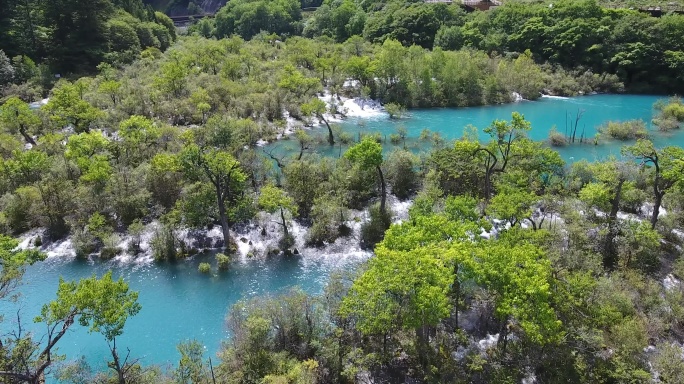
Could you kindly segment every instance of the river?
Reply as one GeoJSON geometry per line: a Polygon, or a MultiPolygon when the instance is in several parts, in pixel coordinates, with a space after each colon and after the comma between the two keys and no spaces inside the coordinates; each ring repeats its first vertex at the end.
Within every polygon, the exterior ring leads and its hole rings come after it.
{"type": "MultiPolygon", "coordinates": [[[[122,276],[139,295],[142,311],[127,322],[124,334],[117,342],[119,348],[130,347],[132,357],[140,357],[143,364],[175,365],[179,357],[174,346],[183,340],[196,339],[205,345],[208,356],[213,356],[228,335],[223,323],[229,307],[240,299],[279,292],[298,286],[309,292],[320,292],[332,270],[351,268],[371,255],[358,249],[356,240],[347,240],[323,249],[305,248],[303,244],[303,228],[293,228],[302,254],[290,257],[245,257],[244,252],[233,261],[228,272],[209,276],[200,274],[196,268],[201,261],[214,261],[211,255],[198,256],[190,260],[173,264],[155,264],[149,259],[121,259],[108,262],[74,260],[70,255],[54,255],[46,261],[28,268],[21,289],[22,295],[19,305],[25,327],[41,335],[44,330],[30,320],[39,313],[42,304],[54,298],[60,276],[67,280],[75,280],[112,270],[115,276],[122,276]]],[[[545,140],[551,127],[555,125],[560,132],[564,132],[567,120],[583,110],[578,133],[584,128],[586,137],[594,137],[596,126],[611,120],[643,119],[650,125],[653,104],[659,97],[651,96],[598,95],[573,98],[544,98],[538,101],[477,108],[412,110],[405,119],[390,120],[384,115],[364,119],[350,118],[341,123],[343,130],[355,136],[361,131],[379,132],[383,136],[390,136],[401,125],[407,129],[410,142],[416,144],[421,131],[426,128],[439,133],[447,140],[462,136],[464,126],[470,124],[482,129],[496,119],[510,119],[512,111],[520,111],[532,124],[531,139],[545,140]]],[[[98,334],[89,335],[77,324],[59,343],[59,352],[73,360],[84,354],[92,366],[103,368],[109,355],[105,339],[98,334]]],[[[619,154],[620,143],[608,143],[600,146],[579,145],[560,148],[561,156],[570,162],[583,158],[591,160],[603,159],[612,154],[619,154]]],[[[663,135],[654,131],[652,137],[658,145],[684,145],[684,132],[663,135]]],[[[297,142],[290,140],[271,144],[269,148],[282,152],[295,149],[297,142]]],[[[4,305],[4,329],[12,326],[16,317],[14,309],[4,305]]],[[[407,205],[394,201],[394,209],[405,215],[407,205]]],[[[321,146],[318,151],[337,155],[340,150],[321,146]]],[[[252,241],[259,242],[257,230],[244,234],[252,241]]]]}

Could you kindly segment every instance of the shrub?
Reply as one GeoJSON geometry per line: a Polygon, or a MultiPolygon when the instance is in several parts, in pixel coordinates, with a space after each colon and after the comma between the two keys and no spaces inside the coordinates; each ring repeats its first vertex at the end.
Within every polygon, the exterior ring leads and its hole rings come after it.
{"type": "Polygon", "coordinates": [[[380,210],[379,204],[374,204],[369,210],[370,220],[362,225],[361,232],[361,246],[366,249],[371,249],[378,243],[383,240],[385,232],[390,227],[392,214],[388,210],[383,214],[380,210]]]}
{"type": "Polygon", "coordinates": [[[419,184],[419,179],[415,167],[418,162],[416,156],[405,150],[395,150],[387,158],[385,166],[387,183],[391,188],[394,195],[403,200],[408,198],[411,194],[415,192],[419,184]]]}
{"type": "Polygon", "coordinates": [[[278,244],[280,248],[286,251],[290,248],[295,244],[295,240],[293,236],[291,234],[287,234],[289,235],[284,236],[279,240],[278,244]]]}
{"type": "Polygon", "coordinates": [[[115,234],[112,234],[104,239],[102,248],[100,253],[100,257],[104,259],[110,259],[122,253],[123,250],[117,246],[121,240],[119,236],[115,234]]]}
{"type": "Polygon", "coordinates": [[[402,139],[400,135],[398,134],[390,134],[390,140],[391,144],[395,145],[399,145],[400,144],[402,139]]]}
{"type": "Polygon", "coordinates": [[[617,122],[611,121],[597,129],[603,134],[606,134],[615,139],[623,141],[636,139],[647,138],[648,134],[644,120],[631,120],[623,122],[617,122]]]}
{"type": "Polygon", "coordinates": [[[218,269],[224,271],[229,269],[231,258],[225,254],[219,253],[214,257],[216,257],[217,265],[218,269]]]}
{"type": "Polygon", "coordinates": [[[152,250],[154,259],[157,261],[170,260],[175,260],[178,256],[178,241],[175,236],[173,229],[170,225],[163,225],[162,227],[156,229],[150,243],[152,250]]]}
{"type": "Polygon", "coordinates": [[[128,251],[133,254],[137,254],[141,251],[141,247],[142,235],[144,231],[144,225],[138,220],[136,220],[128,226],[128,232],[131,237],[128,247],[128,251]]]}
{"type": "Polygon", "coordinates": [[[77,257],[83,259],[87,258],[89,254],[93,253],[97,249],[97,245],[96,238],[92,234],[87,231],[83,229],[79,229],[74,231],[71,240],[77,257]]]}
{"type": "Polygon", "coordinates": [[[632,213],[638,213],[641,207],[648,198],[648,194],[644,191],[640,189],[636,188],[628,188],[623,191],[620,203],[620,209],[632,213]]]}
{"type": "Polygon", "coordinates": [[[393,119],[397,119],[402,118],[405,112],[405,108],[402,106],[398,104],[394,103],[387,103],[384,107],[385,107],[385,109],[389,115],[389,117],[393,119]]]}
{"type": "Polygon", "coordinates": [[[211,265],[208,263],[200,263],[198,267],[198,271],[203,274],[207,274],[211,273],[211,265]]]}
{"type": "Polygon", "coordinates": [[[684,105],[680,99],[672,99],[666,106],[662,107],[661,114],[663,118],[668,119],[673,119],[679,122],[684,121],[684,105]]]}
{"type": "Polygon", "coordinates": [[[669,118],[661,117],[662,118],[657,118],[653,120],[653,124],[657,126],[660,131],[665,132],[671,131],[680,128],[680,124],[677,120],[673,118],[669,118]]]}
{"type": "Polygon", "coordinates": [[[562,147],[567,145],[567,139],[564,135],[557,131],[557,130],[555,126],[550,130],[548,140],[550,145],[556,147],[562,147]]]}
{"type": "Polygon", "coordinates": [[[316,246],[321,246],[325,243],[332,243],[341,235],[340,230],[344,223],[346,215],[346,209],[338,199],[325,195],[315,199],[311,215],[312,225],[308,233],[307,243],[316,246]]]}

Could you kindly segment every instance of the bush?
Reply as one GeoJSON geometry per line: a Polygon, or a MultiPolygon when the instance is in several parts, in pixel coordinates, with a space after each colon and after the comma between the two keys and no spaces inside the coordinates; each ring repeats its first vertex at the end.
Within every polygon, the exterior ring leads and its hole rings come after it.
{"type": "Polygon", "coordinates": [[[287,252],[295,243],[295,241],[294,237],[290,234],[286,235],[288,236],[284,236],[279,240],[278,245],[279,247],[287,252]]]}
{"type": "Polygon", "coordinates": [[[550,145],[554,147],[562,147],[567,145],[567,139],[564,135],[557,131],[556,127],[554,126],[550,131],[548,140],[550,145]]]}
{"type": "Polygon", "coordinates": [[[666,106],[662,107],[661,114],[663,118],[669,119],[673,119],[679,122],[684,121],[684,105],[680,99],[671,100],[666,106]]]}
{"type": "Polygon", "coordinates": [[[394,150],[388,157],[385,164],[387,184],[391,187],[392,193],[400,199],[407,199],[415,192],[419,184],[419,179],[415,167],[417,160],[415,156],[409,152],[404,150],[394,150]]]}
{"type": "Polygon", "coordinates": [[[208,263],[200,263],[198,269],[199,272],[203,274],[210,274],[211,272],[211,265],[208,263]]]}
{"type": "Polygon", "coordinates": [[[640,189],[636,188],[629,188],[625,190],[624,189],[620,203],[620,209],[627,212],[634,213],[638,213],[641,207],[648,198],[648,194],[644,191],[640,189]]]}
{"type": "Polygon", "coordinates": [[[399,145],[400,144],[402,139],[400,135],[398,134],[390,134],[390,140],[391,144],[395,145],[399,145]]]}
{"type": "Polygon", "coordinates": [[[383,214],[380,210],[379,204],[374,204],[369,210],[370,220],[362,225],[361,232],[361,246],[365,249],[371,249],[378,243],[383,240],[385,232],[391,224],[392,213],[388,210],[383,214]]]}
{"type": "Polygon", "coordinates": [[[88,257],[91,253],[95,252],[97,248],[97,244],[96,239],[93,235],[84,229],[75,230],[72,235],[71,241],[76,254],[77,258],[84,259],[88,257]]]}
{"type": "Polygon", "coordinates": [[[680,128],[680,123],[684,121],[684,104],[680,98],[672,98],[668,101],[660,100],[654,104],[654,108],[660,112],[658,116],[653,121],[660,131],[664,131],[665,132],[680,128]]]}
{"type": "Polygon", "coordinates": [[[387,103],[384,107],[385,107],[385,109],[389,115],[389,117],[393,119],[397,119],[402,118],[405,112],[405,108],[402,106],[398,104],[394,103],[387,103]]]}
{"type": "Polygon", "coordinates": [[[219,270],[224,271],[229,269],[231,258],[224,254],[220,253],[216,254],[216,255],[217,266],[219,270]]]}
{"type": "Polygon", "coordinates": [[[34,188],[30,187],[21,187],[11,194],[7,194],[0,198],[0,207],[3,211],[6,224],[14,234],[23,232],[37,225],[38,224],[32,215],[34,202],[39,201],[39,196],[34,188]]]}
{"type": "Polygon", "coordinates": [[[178,241],[175,236],[173,228],[169,225],[163,225],[162,227],[156,229],[150,243],[155,261],[174,260],[178,258],[178,241]]]}
{"type": "Polygon", "coordinates": [[[648,133],[644,120],[629,120],[631,121],[619,122],[611,121],[597,129],[603,134],[606,134],[615,139],[623,141],[630,140],[648,138],[648,133]]]}
{"type": "Polygon", "coordinates": [[[346,209],[338,200],[327,195],[315,198],[311,214],[311,218],[313,223],[308,233],[307,243],[316,246],[321,246],[325,243],[333,243],[339,236],[343,235],[340,231],[344,223],[346,216],[346,209]]]}
{"type": "Polygon", "coordinates": [[[104,239],[102,248],[100,252],[100,257],[103,259],[110,259],[122,253],[123,250],[117,246],[121,240],[119,236],[115,234],[112,234],[104,239]]]}
{"type": "Polygon", "coordinates": [[[660,131],[665,132],[671,131],[680,128],[680,124],[676,119],[672,118],[666,118],[660,117],[662,118],[657,118],[653,120],[653,124],[657,126],[660,131]]]}
{"type": "Polygon", "coordinates": [[[131,237],[128,247],[128,251],[133,254],[137,254],[141,251],[141,247],[142,235],[144,231],[144,226],[140,220],[135,219],[128,227],[128,232],[131,237]]]}
{"type": "Polygon", "coordinates": [[[141,47],[140,40],[136,31],[126,20],[113,19],[108,22],[108,38],[111,51],[120,52],[129,51],[136,52],[140,52],[141,47]]]}

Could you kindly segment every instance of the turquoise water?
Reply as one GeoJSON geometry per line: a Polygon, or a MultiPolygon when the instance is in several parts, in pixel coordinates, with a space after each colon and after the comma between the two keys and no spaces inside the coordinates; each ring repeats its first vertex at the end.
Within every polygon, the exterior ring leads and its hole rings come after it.
{"type": "MultiPolygon", "coordinates": [[[[392,120],[384,116],[363,119],[359,118],[351,118],[337,124],[346,132],[350,133],[356,140],[359,133],[378,133],[387,140],[401,125],[407,129],[408,137],[407,146],[415,150],[426,147],[418,138],[424,129],[440,133],[445,140],[452,140],[462,137],[465,127],[471,125],[477,128],[481,139],[485,141],[489,139],[482,131],[496,119],[510,120],[512,112],[520,112],[533,125],[528,137],[537,140],[547,140],[550,129],[555,126],[559,132],[564,133],[567,125],[574,124],[575,116],[581,112],[577,133],[577,140],[584,129],[584,137],[592,139],[597,132],[597,127],[609,121],[644,120],[651,131],[651,138],[658,146],[671,145],[684,146],[684,131],[667,134],[660,133],[650,124],[654,115],[653,104],[663,96],[622,95],[595,95],[571,98],[542,98],[537,101],[525,101],[518,103],[494,106],[453,109],[435,109],[413,110],[408,113],[408,117],[396,120],[392,120]]],[[[585,144],[575,144],[560,148],[556,148],[568,163],[581,159],[594,160],[604,159],[611,155],[619,155],[621,146],[630,142],[619,142],[604,140],[601,145],[585,144]]],[[[293,140],[271,143],[267,150],[275,148],[275,153],[284,154],[291,152],[299,152],[298,143],[293,140]]],[[[338,156],[346,148],[337,146],[333,149],[324,144],[317,147],[316,151],[325,155],[338,156]]],[[[323,135],[325,129],[317,129],[312,132],[313,136],[323,135]]],[[[388,139],[384,145],[386,151],[394,147],[388,139]]]]}
{"type": "MultiPolygon", "coordinates": [[[[199,256],[190,261],[168,264],[119,265],[115,262],[97,263],[54,257],[28,268],[21,291],[22,295],[19,306],[21,310],[24,328],[42,336],[44,329],[31,321],[40,311],[42,304],[54,298],[60,275],[66,280],[76,280],[112,270],[115,277],[121,276],[130,284],[130,288],[139,292],[139,301],[142,306],[141,313],[127,321],[123,336],[116,340],[119,349],[131,348],[131,357],[140,357],[143,364],[157,364],[166,365],[176,363],[179,357],[175,347],[179,342],[190,339],[197,339],[205,345],[208,357],[214,355],[219,349],[221,342],[229,336],[223,323],[229,306],[241,299],[284,291],[293,286],[298,286],[310,292],[320,292],[333,268],[339,267],[340,263],[308,260],[304,257],[277,257],[265,259],[233,262],[229,271],[213,276],[202,275],[197,270],[199,262],[206,261],[214,264],[213,256],[199,256]]],[[[110,357],[104,338],[98,334],[88,334],[79,324],[74,324],[58,345],[60,354],[65,354],[70,361],[84,354],[91,366],[106,369],[106,360],[110,357]]],[[[6,310],[5,315],[5,327],[16,322],[14,311],[6,310]]]]}
{"type": "MultiPolygon", "coordinates": [[[[190,261],[173,264],[144,264],[88,263],[57,257],[28,268],[22,288],[23,296],[20,304],[25,326],[41,335],[42,328],[28,322],[39,313],[41,304],[53,299],[60,275],[67,280],[75,280],[111,270],[128,281],[132,289],[140,292],[139,300],[143,310],[127,323],[124,334],[118,341],[118,346],[131,348],[131,356],[141,357],[144,364],[171,364],[179,360],[175,345],[183,340],[197,339],[206,346],[207,356],[213,355],[228,336],[224,321],[228,308],[238,300],[281,291],[297,285],[310,292],[320,292],[331,271],[336,268],[352,268],[359,259],[352,258],[342,262],[336,257],[317,254],[318,250],[304,249],[300,257],[238,261],[233,263],[231,270],[221,275],[212,277],[199,274],[196,268],[200,261],[214,260],[208,256],[200,256],[190,261]]],[[[350,119],[340,124],[344,130],[355,136],[360,132],[378,132],[385,137],[393,134],[400,125],[408,128],[410,146],[421,146],[417,139],[424,128],[439,132],[446,140],[461,137],[464,127],[470,124],[482,129],[496,119],[509,119],[512,111],[520,111],[532,124],[531,139],[545,140],[551,127],[555,125],[561,133],[565,130],[566,114],[574,115],[578,109],[584,111],[579,132],[584,127],[586,137],[593,137],[597,126],[611,120],[642,119],[650,123],[653,114],[652,105],[659,97],[645,96],[598,95],[568,99],[550,99],[499,106],[458,109],[435,109],[411,111],[409,117],[394,122],[385,117],[367,119],[350,119]]],[[[109,355],[105,340],[98,334],[89,335],[75,324],[73,330],[60,341],[60,352],[73,359],[85,354],[91,365],[102,368],[109,355]]],[[[568,161],[584,158],[591,160],[601,159],[619,152],[620,143],[610,143],[599,146],[577,145],[559,149],[562,155],[568,161]]],[[[684,145],[684,131],[665,136],[654,131],[652,137],[658,145],[684,145]]],[[[298,144],[292,140],[275,143],[270,146],[283,153],[298,144]]],[[[324,145],[318,148],[323,153],[338,155],[344,148],[331,149],[324,145]]],[[[15,313],[5,306],[5,326],[11,324],[15,313]]],[[[314,132],[325,133],[322,128],[314,132]]]]}

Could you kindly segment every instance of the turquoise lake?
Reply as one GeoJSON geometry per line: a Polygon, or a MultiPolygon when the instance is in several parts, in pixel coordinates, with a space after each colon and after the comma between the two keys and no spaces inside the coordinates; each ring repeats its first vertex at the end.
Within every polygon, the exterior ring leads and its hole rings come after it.
{"type": "MultiPolygon", "coordinates": [[[[127,322],[124,335],[116,342],[120,349],[130,348],[132,357],[140,357],[143,364],[175,364],[179,357],[175,347],[178,342],[196,338],[206,346],[207,356],[213,356],[228,335],[224,322],[229,307],[239,299],[280,292],[296,285],[312,293],[320,292],[332,270],[352,267],[364,258],[352,257],[343,260],[338,256],[328,256],[315,249],[302,249],[301,256],[240,260],[233,262],[230,271],[218,276],[204,276],[197,272],[198,262],[214,259],[208,256],[200,256],[189,261],[172,264],[132,263],[128,264],[73,261],[69,258],[53,257],[28,269],[21,287],[22,296],[19,305],[25,327],[42,336],[44,329],[32,323],[42,304],[54,298],[60,275],[67,280],[75,280],[95,274],[100,275],[109,270],[128,281],[132,289],[140,292],[141,313],[127,322]]],[[[560,132],[564,132],[566,118],[583,110],[578,137],[584,127],[586,137],[593,137],[597,126],[611,120],[644,119],[649,126],[653,113],[652,104],[661,97],[649,96],[598,95],[566,99],[544,98],[538,101],[479,108],[413,110],[408,118],[392,121],[385,117],[366,119],[351,118],[340,124],[344,130],[356,136],[359,131],[379,132],[389,137],[400,126],[406,127],[413,142],[424,128],[441,133],[446,140],[462,137],[464,127],[470,124],[482,129],[496,119],[509,119],[513,110],[522,113],[532,124],[531,139],[545,140],[551,127],[555,125],[560,132]]],[[[67,355],[67,361],[85,355],[91,365],[102,368],[110,355],[104,338],[98,334],[90,335],[76,325],[59,343],[59,352],[67,355]]],[[[610,143],[601,146],[579,145],[560,148],[561,155],[568,161],[582,159],[599,160],[618,153],[622,143],[610,143]]],[[[663,135],[654,131],[651,138],[659,145],[684,145],[684,132],[663,135]]],[[[293,139],[270,145],[278,151],[285,152],[298,145],[293,139]]],[[[14,323],[15,310],[4,305],[5,329],[14,323]]],[[[320,151],[337,155],[340,150],[323,147],[320,151]]]]}
{"type": "MultiPolygon", "coordinates": [[[[486,141],[489,137],[482,131],[495,120],[510,120],[512,112],[520,112],[531,123],[532,128],[528,135],[531,139],[543,141],[547,140],[549,132],[554,125],[560,133],[564,133],[566,127],[574,123],[577,113],[581,113],[577,133],[577,140],[584,130],[584,138],[593,139],[599,126],[609,121],[644,120],[651,133],[651,138],[658,146],[669,145],[684,145],[684,132],[662,134],[650,123],[654,114],[653,104],[663,96],[624,95],[595,95],[569,98],[544,97],[536,101],[524,101],[512,104],[454,109],[426,109],[409,111],[406,118],[391,120],[384,115],[370,118],[350,118],[338,124],[346,132],[350,133],[356,141],[359,132],[379,133],[384,139],[395,133],[399,127],[405,127],[408,133],[407,146],[414,151],[424,146],[418,139],[424,129],[439,133],[445,140],[454,140],[462,137],[466,126],[470,125],[478,128],[481,140],[486,141]]],[[[581,159],[594,160],[604,159],[612,154],[619,155],[621,146],[628,143],[604,140],[603,144],[596,146],[592,144],[570,145],[560,148],[556,148],[568,163],[581,159]]],[[[267,148],[280,155],[299,151],[298,143],[294,140],[285,140],[270,144],[267,148]]],[[[321,145],[315,150],[321,154],[337,156],[344,151],[345,147],[321,145]]],[[[312,135],[323,136],[327,130],[320,128],[312,130],[312,135]]],[[[391,150],[394,146],[387,140],[384,146],[386,150],[391,150]]]]}

